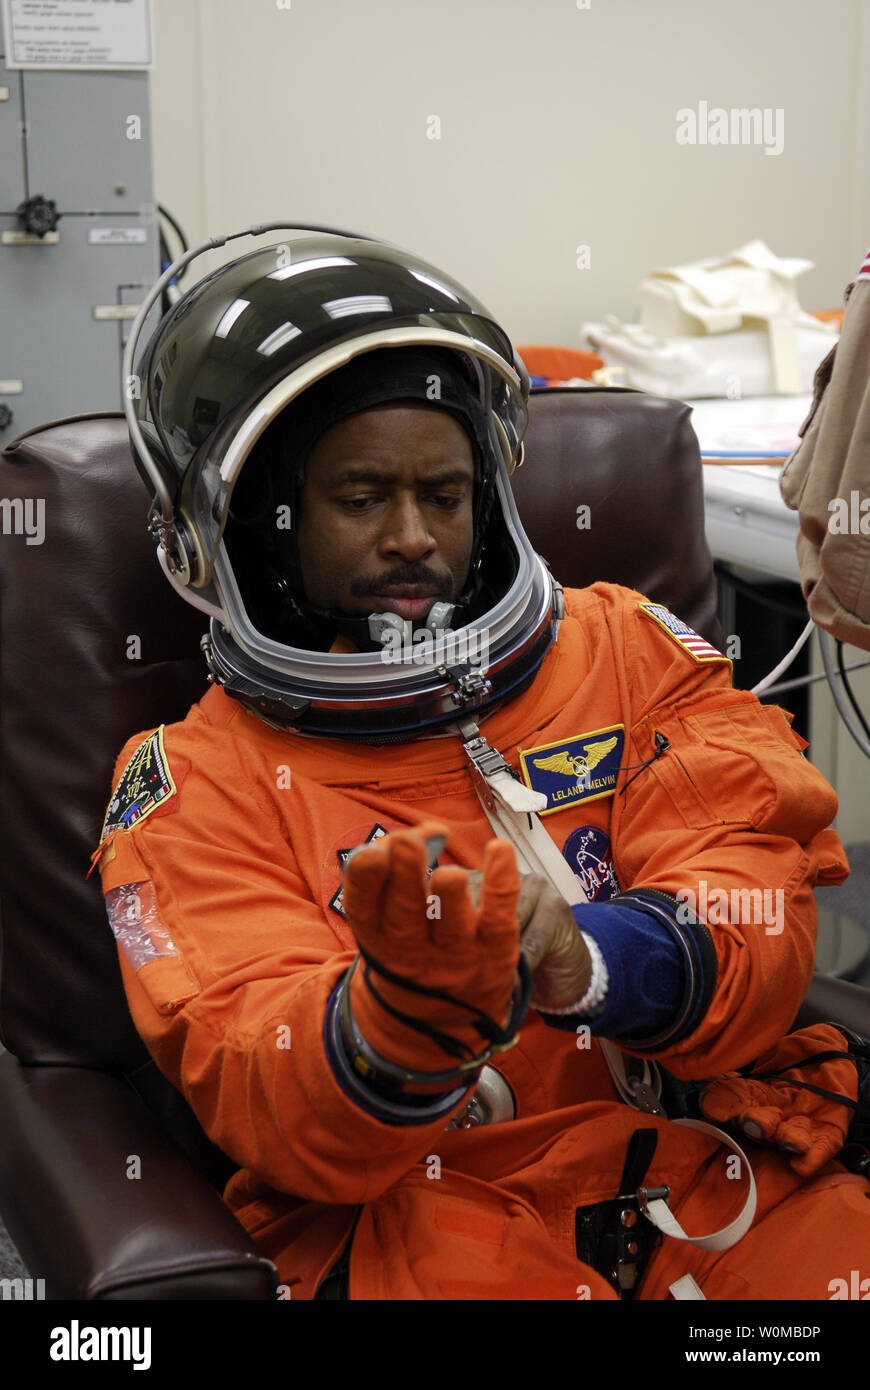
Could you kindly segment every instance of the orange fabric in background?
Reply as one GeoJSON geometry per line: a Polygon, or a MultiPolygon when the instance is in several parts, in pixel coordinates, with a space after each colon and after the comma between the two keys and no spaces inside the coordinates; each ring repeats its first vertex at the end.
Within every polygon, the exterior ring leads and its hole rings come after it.
{"type": "Polygon", "coordinates": [[[547,345],[518,346],[517,351],[530,374],[556,380],[568,380],[575,377],[591,380],[593,372],[604,366],[604,359],[595,354],[568,347],[547,345]]]}
{"type": "Polygon", "coordinates": [[[845,312],[843,308],[836,308],[834,309],[819,311],[810,311],[814,317],[823,322],[836,322],[841,330],[845,312]]]}

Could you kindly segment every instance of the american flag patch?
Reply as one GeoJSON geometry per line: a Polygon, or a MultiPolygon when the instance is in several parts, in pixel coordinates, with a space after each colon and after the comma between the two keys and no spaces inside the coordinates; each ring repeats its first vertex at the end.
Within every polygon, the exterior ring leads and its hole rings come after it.
{"type": "Polygon", "coordinates": [[[858,280],[865,280],[870,279],[870,251],[869,249],[866,255],[856,278],[858,280]]]}
{"type": "Polygon", "coordinates": [[[731,664],[730,659],[716,649],[704,638],[663,606],[649,603],[639,603],[638,607],[661,626],[664,630],[698,662],[713,661],[726,661],[731,664]]]}

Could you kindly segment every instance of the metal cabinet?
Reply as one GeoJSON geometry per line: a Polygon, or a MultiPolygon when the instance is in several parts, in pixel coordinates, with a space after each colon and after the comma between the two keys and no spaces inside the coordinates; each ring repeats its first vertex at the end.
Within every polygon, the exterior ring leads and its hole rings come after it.
{"type": "Polygon", "coordinates": [[[121,355],[131,316],[160,271],[156,205],[153,190],[148,73],[144,72],[62,72],[7,69],[0,55],[0,446],[32,426],[71,414],[121,408],[121,355]],[[37,196],[56,203],[57,226],[42,236],[26,230],[18,208],[37,196]]]}

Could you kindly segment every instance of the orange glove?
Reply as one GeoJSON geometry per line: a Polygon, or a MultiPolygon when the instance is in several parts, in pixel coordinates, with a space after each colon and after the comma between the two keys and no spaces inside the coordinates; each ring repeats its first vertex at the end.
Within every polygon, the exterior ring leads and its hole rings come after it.
{"type": "Polygon", "coordinates": [[[467,890],[469,873],[456,865],[437,868],[427,882],[426,837],[449,834],[447,826],[435,821],[392,833],[355,854],[345,870],[343,904],[361,951],[399,977],[473,1006],[470,1012],[445,999],[418,993],[392,982],[372,967],[367,984],[361,958],[350,982],[350,1000],[354,1018],[367,1043],[382,1057],[411,1070],[437,1072],[455,1069],[465,1058],[480,1055],[489,1044],[473,1026],[476,1012],[486,1014],[502,1028],[508,1022],[519,963],[519,930],[516,913],[520,884],[514,849],[508,840],[494,839],[485,849],[481,906],[475,910],[467,890]],[[452,1056],[438,1042],[391,1014],[390,1008],[453,1038],[467,1049],[460,1057],[452,1056]],[[383,998],[386,1008],[377,1001],[373,989],[383,998]]]}
{"type": "Polygon", "coordinates": [[[794,1083],[809,1083],[857,1102],[858,1074],[854,1061],[839,1057],[800,1067],[795,1064],[817,1053],[847,1050],[843,1035],[830,1024],[819,1024],[790,1034],[755,1062],[754,1073],[779,1072],[783,1075],[761,1079],[731,1074],[708,1085],[701,1095],[701,1110],[709,1120],[719,1123],[733,1122],[753,1139],[764,1141],[791,1153],[790,1166],[803,1177],[816,1173],[842,1149],[855,1112],[849,1106],[794,1083]]]}

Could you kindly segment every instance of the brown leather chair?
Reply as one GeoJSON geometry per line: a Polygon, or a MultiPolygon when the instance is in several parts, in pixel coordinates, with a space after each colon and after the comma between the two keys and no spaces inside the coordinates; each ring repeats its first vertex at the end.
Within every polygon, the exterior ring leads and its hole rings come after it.
{"type": "MultiPolygon", "coordinates": [[[[49,1298],[124,1299],[267,1299],[275,1294],[275,1272],[219,1198],[235,1164],[208,1141],[184,1099],[160,1074],[131,1025],[97,875],[85,877],[99,834],[116,754],[130,734],[180,719],[207,686],[198,641],[207,621],[175,596],[158,569],[145,525],[147,496],[132,463],[123,415],[80,416],[30,430],[0,455],[0,491],[14,520],[17,499],[44,502],[45,542],[30,545],[25,535],[5,534],[0,547],[0,938],[0,1040],[9,1051],[0,1057],[0,1210],[33,1278],[44,1278],[49,1298]],[[128,1176],[132,1156],[139,1157],[141,1177],[128,1176]]],[[[686,405],[633,392],[579,389],[532,393],[525,465],[515,476],[515,495],[529,535],[563,583],[578,587],[602,578],[629,584],[666,604],[711,640],[719,641],[714,577],[704,537],[700,458],[686,405]],[[577,506],[590,506],[590,529],[577,529],[577,506]]],[[[870,1033],[870,993],[826,980],[820,1017],[837,1016],[870,1033]]]]}
{"type": "Polygon", "coordinates": [[[717,646],[723,639],[717,616],[717,591],[704,531],[703,488],[698,442],[691,425],[691,409],[683,403],[616,388],[556,388],[532,390],[524,463],[513,475],[513,492],[528,537],[563,585],[580,588],[601,579],[632,587],[666,605],[717,646]]]}

